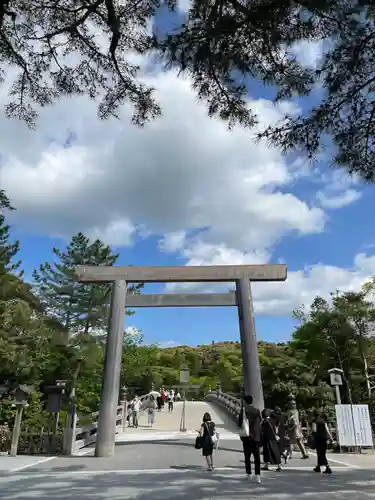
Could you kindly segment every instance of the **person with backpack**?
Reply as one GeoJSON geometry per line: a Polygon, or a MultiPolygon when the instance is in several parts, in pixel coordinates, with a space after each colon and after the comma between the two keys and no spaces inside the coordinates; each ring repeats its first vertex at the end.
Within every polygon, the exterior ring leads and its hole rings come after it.
{"type": "Polygon", "coordinates": [[[238,425],[240,429],[240,437],[242,442],[245,464],[245,469],[247,477],[259,484],[261,481],[260,475],[261,471],[260,448],[261,442],[261,414],[259,410],[253,406],[253,399],[251,395],[245,395],[242,402],[241,409],[238,419],[238,425]],[[251,455],[254,459],[255,474],[251,475],[251,455]]]}

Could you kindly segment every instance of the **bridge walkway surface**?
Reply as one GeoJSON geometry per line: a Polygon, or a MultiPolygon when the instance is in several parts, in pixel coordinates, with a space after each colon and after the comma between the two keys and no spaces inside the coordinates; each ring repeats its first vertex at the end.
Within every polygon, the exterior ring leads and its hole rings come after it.
{"type": "Polygon", "coordinates": [[[85,450],[85,455],[70,457],[33,457],[34,462],[22,462],[22,457],[17,457],[12,469],[4,467],[0,477],[0,497],[9,500],[26,500],[44,498],[52,498],[56,500],[180,500],[243,500],[254,494],[263,500],[332,499],[336,496],[343,500],[364,500],[375,496],[375,458],[371,453],[367,455],[335,455],[330,458],[333,474],[328,476],[311,472],[317,458],[313,454],[310,459],[302,460],[297,453],[282,472],[271,471],[265,472],[260,485],[249,482],[244,473],[243,457],[236,427],[218,410],[209,404],[200,402],[187,402],[187,433],[178,432],[182,404],[176,406],[174,416],[167,415],[166,409],[156,415],[155,429],[150,430],[144,427],[127,431],[117,439],[115,456],[108,458],[94,458],[92,448],[85,450]],[[207,471],[201,452],[194,449],[195,429],[199,427],[204,411],[209,411],[216,422],[221,436],[219,448],[215,455],[215,469],[211,473],[207,471]]]}

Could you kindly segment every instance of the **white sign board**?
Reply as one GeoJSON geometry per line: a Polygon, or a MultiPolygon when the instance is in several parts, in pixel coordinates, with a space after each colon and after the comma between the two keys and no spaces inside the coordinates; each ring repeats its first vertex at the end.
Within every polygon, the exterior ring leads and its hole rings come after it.
{"type": "Polygon", "coordinates": [[[339,386],[343,385],[342,381],[342,377],[340,373],[330,373],[330,382],[332,386],[339,386]]]}
{"type": "Polygon", "coordinates": [[[338,441],[341,446],[358,446],[373,447],[373,441],[371,423],[368,405],[353,405],[344,404],[340,405],[335,405],[338,435],[338,441]]]}
{"type": "Polygon", "coordinates": [[[356,438],[357,446],[373,447],[373,439],[371,423],[368,405],[352,405],[353,416],[354,426],[356,438]]]}
{"type": "Polygon", "coordinates": [[[343,404],[339,405],[335,405],[336,418],[339,444],[342,446],[356,446],[356,441],[353,420],[351,405],[347,404],[343,404]]]}
{"type": "Polygon", "coordinates": [[[183,384],[188,384],[189,382],[190,377],[189,370],[180,370],[180,383],[183,384]]]}

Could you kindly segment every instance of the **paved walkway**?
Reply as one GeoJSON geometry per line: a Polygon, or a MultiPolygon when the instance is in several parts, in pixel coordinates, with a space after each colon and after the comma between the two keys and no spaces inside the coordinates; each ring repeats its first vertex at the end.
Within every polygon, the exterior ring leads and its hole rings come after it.
{"type": "Polygon", "coordinates": [[[296,457],[279,473],[272,471],[264,473],[261,486],[251,483],[245,477],[241,444],[238,439],[224,442],[215,456],[216,469],[212,472],[208,472],[205,467],[203,458],[199,451],[195,450],[191,439],[183,439],[172,441],[154,441],[139,443],[118,443],[115,456],[109,459],[98,459],[90,456],[67,458],[58,458],[41,463],[27,469],[0,477],[0,497],[9,500],[27,500],[45,498],[57,500],[231,500],[243,500],[254,494],[264,500],[320,500],[338,497],[342,500],[364,500],[375,496],[374,468],[370,470],[364,470],[350,463],[338,463],[331,460],[334,475],[328,476],[312,472],[316,457],[306,460],[296,457]]]}
{"type": "MultiPolygon", "coordinates": [[[[236,426],[230,417],[223,412],[207,402],[197,401],[192,402],[188,401],[186,404],[186,426],[189,431],[193,431],[200,427],[204,413],[209,412],[212,419],[216,424],[218,431],[233,432],[237,433],[236,426]]],[[[151,429],[148,423],[148,416],[146,412],[140,415],[139,426],[138,430],[131,427],[127,428],[125,432],[130,432],[149,431],[156,431],[179,432],[180,428],[183,404],[182,402],[175,403],[173,412],[168,412],[166,405],[163,410],[155,413],[155,422],[151,429]]]]}
{"type": "MultiPolygon", "coordinates": [[[[146,412],[140,415],[139,428],[127,427],[125,432],[117,436],[116,442],[134,442],[152,440],[166,440],[177,439],[186,437],[195,438],[202,421],[204,413],[209,412],[216,425],[221,440],[233,439],[237,437],[238,431],[232,419],[224,412],[210,404],[205,402],[186,402],[186,432],[180,432],[183,403],[181,402],[175,404],[173,412],[169,412],[166,407],[160,412],[156,412],[155,418],[155,422],[152,428],[148,425],[148,417],[146,412]]],[[[81,454],[87,453],[87,450],[82,450],[81,454]]]]}
{"type": "Polygon", "coordinates": [[[375,457],[370,453],[366,455],[331,455],[330,460],[334,472],[331,477],[312,472],[316,458],[313,454],[309,460],[302,460],[298,455],[279,473],[272,471],[264,473],[261,486],[249,483],[244,474],[243,454],[235,425],[220,412],[206,403],[188,403],[187,412],[188,433],[179,432],[182,405],[177,405],[174,414],[158,413],[155,428],[150,430],[141,423],[139,430],[131,429],[118,438],[115,456],[110,458],[93,458],[93,448],[85,450],[86,456],[46,458],[16,457],[13,467],[0,473],[0,497],[9,500],[29,500],[43,498],[52,498],[60,500],[242,500],[254,494],[264,500],[328,500],[337,496],[342,500],[364,500],[375,496],[375,457]],[[203,413],[209,410],[221,435],[219,450],[215,454],[215,471],[207,472],[201,452],[194,449],[195,429],[199,427],[203,413]]]}

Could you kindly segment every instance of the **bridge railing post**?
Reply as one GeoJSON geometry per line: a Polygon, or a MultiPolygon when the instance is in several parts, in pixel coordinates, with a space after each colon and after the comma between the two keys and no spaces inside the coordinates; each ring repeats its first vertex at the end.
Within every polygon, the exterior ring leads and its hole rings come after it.
{"type": "Polygon", "coordinates": [[[77,420],[77,416],[74,406],[68,413],[66,418],[63,435],[63,454],[69,456],[74,455],[76,446],[76,436],[77,420]]]}
{"type": "Polygon", "coordinates": [[[119,406],[123,408],[122,409],[121,416],[122,416],[121,421],[121,431],[124,432],[125,432],[126,428],[127,418],[127,403],[126,399],[124,400],[120,400],[119,402],[119,406]]]}
{"type": "Polygon", "coordinates": [[[225,409],[225,411],[229,413],[234,420],[237,421],[241,407],[241,400],[225,393],[221,392],[221,390],[215,390],[217,391],[212,391],[208,394],[205,399],[215,402],[221,407],[225,409]]]}

